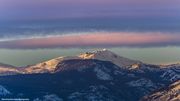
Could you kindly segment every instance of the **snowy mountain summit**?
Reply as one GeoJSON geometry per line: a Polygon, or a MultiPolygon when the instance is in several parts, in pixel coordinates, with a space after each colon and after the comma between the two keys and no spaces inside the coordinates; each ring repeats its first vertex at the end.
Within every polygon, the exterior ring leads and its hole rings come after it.
{"type": "MultiPolygon", "coordinates": [[[[27,66],[22,68],[14,67],[7,65],[0,65],[0,76],[5,75],[23,74],[41,73],[52,73],[57,69],[57,65],[64,61],[73,60],[91,60],[89,59],[103,61],[108,61],[114,64],[123,69],[137,70],[138,69],[143,65],[145,64],[139,61],[126,58],[118,55],[106,49],[101,49],[103,50],[99,50],[91,52],[86,52],[79,55],[73,56],[64,56],[52,59],[44,62],[38,63],[34,65],[27,66]]],[[[172,67],[170,66],[172,65],[168,65],[167,67],[172,67]]],[[[161,66],[157,66],[160,68],[161,68],[161,66]]],[[[173,64],[172,66],[175,67],[173,64]]],[[[148,68],[151,69],[153,68],[148,68]]],[[[179,68],[179,65],[178,66],[179,68]]]]}
{"type": "Polygon", "coordinates": [[[29,66],[26,68],[25,68],[24,72],[27,73],[36,73],[53,72],[55,70],[57,65],[63,61],[70,60],[77,60],[81,59],[83,60],[94,59],[104,61],[108,61],[113,63],[118,66],[122,68],[126,68],[132,65],[137,63],[141,63],[140,61],[136,61],[134,60],[128,59],[124,57],[119,56],[112,52],[106,49],[102,49],[104,50],[100,50],[91,52],[86,52],[76,56],[70,56],[60,57],[53,59],[40,63],[39,63],[35,65],[29,66]]]}
{"type": "Polygon", "coordinates": [[[33,101],[47,101],[44,99],[54,99],[51,101],[140,101],[138,100],[147,101],[179,101],[179,97],[180,93],[179,90],[180,70],[180,64],[164,65],[163,66],[142,63],[142,62],[125,58],[118,55],[108,50],[104,49],[100,50],[91,52],[86,52],[76,56],[72,56],[60,57],[43,62],[33,65],[21,68],[4,65],[0,66],[0,86],[0,93],[0,97],[27,97],[33,101]]]}
{"type": "Polygon", "coordinates": [[[95,52],[89,52],[79,55],[80,58],[85,59],[95,59],[105,61],[109,61],[117,65],[118,66],[123,67],[130,66],[137,63],[140,63],[140,61],[137,61],[133,60],[123,57],[119,56],[116,54],[106,49],[102,49],[104,50],[93,51],[95,52]]]}

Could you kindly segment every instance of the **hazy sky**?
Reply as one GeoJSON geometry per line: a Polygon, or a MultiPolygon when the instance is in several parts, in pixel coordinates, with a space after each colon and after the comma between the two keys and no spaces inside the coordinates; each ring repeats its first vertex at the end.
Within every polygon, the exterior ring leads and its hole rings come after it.
{"type": "Polygon", "coordinates": [[[46,20],[50,19],[71,18],[95,17],[132,17],[134,18],[139,17],[143,18],[148,17],[154,17],[152,18],[159,17],[165,17],[176,18],[180,17],[180,1],[178,0],[0,0],[0,20],[38,20],[46,19],[46,20]]]}
{"type": "MultiPolygon", "coordinates": [[[[67,49],[61,48],[56,48],[52,49],[30,49],[26,50],[16,49],[12,50],[8,49],[0,49],[0,62],[3,63],[10,64],[16,66],[23,66],[35,64],[41,62],[62,56],[71,56],[78,55],[85,52],[89,51],[93,51],[98,49],[100,48],[93,48],[89,49],[81,48],[71,48],[67,49]]],[[[139,60],[146,63],[155,64],[165,64],[180,63],[180,47],[160,47],[142,48],[127,48],[123,47],[119,48],[118,47],[116,48],[107,48],[110,50],[121,56],[123,56],[132,59],[139,60]]]]}

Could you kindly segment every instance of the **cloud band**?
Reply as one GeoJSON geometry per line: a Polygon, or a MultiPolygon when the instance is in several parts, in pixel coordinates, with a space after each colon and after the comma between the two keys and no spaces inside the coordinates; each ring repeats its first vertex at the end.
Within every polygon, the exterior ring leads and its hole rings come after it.
{"type": "Polygon", "coordinates": [[[65,48],[84,47],[119,47],[123,46],[132,47],[143,47],[164,46],[171,45],[175,46],[176,45],[180,45],[180,35],[178,34],[169,34],[151,32],[153,33],[144,33],[124,32],[118,32],[108,33],[98,32],[96,33],[88,34],[60,36],[45,37],[39,38],[24,39],[14,40],[4,41],[0,42],[0,48],[15,48],[26,49],[45,48],[56,48],[60,47],[65,48]]]}

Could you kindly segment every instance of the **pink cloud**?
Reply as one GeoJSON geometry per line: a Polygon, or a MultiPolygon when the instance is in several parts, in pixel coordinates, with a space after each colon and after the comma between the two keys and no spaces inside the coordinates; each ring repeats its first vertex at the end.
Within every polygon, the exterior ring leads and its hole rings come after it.
{"type": "Polygon", "coordinates": [[[76,35],[58,36],[39,38],[25,39],[10,41],[1,42],[0,45],[1,48],[42,48],[61,47],[99,47],[103,46],[102,47],[129,46],[138,46],[142,47],[155,46],[176,45],[180,45],[180,35],[176,34],[172,34],[154,33],[134,33],[126,32],[108,33],[96,32],[98,33],[86,34],[76,35]]]}

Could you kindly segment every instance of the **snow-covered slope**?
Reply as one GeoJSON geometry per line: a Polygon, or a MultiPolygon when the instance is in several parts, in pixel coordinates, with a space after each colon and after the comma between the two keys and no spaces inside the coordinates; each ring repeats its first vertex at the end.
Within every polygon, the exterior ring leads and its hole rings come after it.
{"type": "Polygon", "coordinates": [[[125,68],[126,68],[134,64],[141,63],[140,61],[137,61],[129,59],[119,56],[112,52],[105,49],[101,50],[92,52],[88,52],[75,56],[59,57],[51,60],[36,64],[36,65],[29,66],[26,68],[24,70],[25,73],[39,73],[50,72],[54,72],[54,71],[56,68],[57,64],[58,64],[63,61],[67,60],[80,59],[94,59],[104,61],[109,61],[120,67],[125,68]]]}
{"type": "Polygon", "coordinates": [[[177,78],[180,78],[179,75],[175,75],[180,71],[179,69],[180,65],[178,64],[169,65],[165,66],[155,66],[159,68],[160,69],[154,68],[152,68],[147,65],[146,66],[142,66],[145,64],[139,61],[133,60],[123,57],[119,56],[112,52],[108,50],[104,49],[102,50],[98,50],[98,51],[82,53],[82,54],[75,56],[68,56],[60,57],[43,62],[33,65],[28,66],[23,68],[16,68],[12,66],[6,65],[0,65],[0,76],[5,75],[22,74],[40,73],[52,73],[56,70],[56,66],[63,61],[68,60],[72,60],[77,59],[75,60],[81,59],[83,60],[94,59],[102,61],[107,61],[111,62],[116,65],[120,67],[120,68],[132,70],[142,72],[142,69],[145,68],[152,71],[158,71],[162,69],[165,69],[170,68],[169,70],[165,70],[164,74],[162,74],[162,79],[165,75],[166,77],[163,79],[167,78],[167,76],[168,75],[169,75],[168,77],[170,77],[172,78],[172,81],[177,78]],[[177,69],[171,69],[172,67],[177,69]]]}
{"type": "Polygon", "coordinates": [[[169,86],[164,88],[165,89],[162,89],[150,95],[143,98],[142,101],[180,101],[180,80],[179,80],[175,82],[169,86]]]}
{"type": "Polygon", "coordinates": [[[0,96],[4,96],[10,94],[10,93],[6,88],[1,85],[0,86],[0,96]]]}
{"type": "Polygon", "coordinates": [[[20,73],[22,73],[22,72],[15,68],[10,68],[4,67],[0,67],[0,76],[7,75],[12,75],[20,73]]]}
{"type": "Polygon", "coordinates": [[[89,52],[83,53],[79,55],[75,56],[70,56],[60,57],[43,62],[33,65],[28,66],[23,68],[16,68],[12,66],[6,65],[0,65],[0,76],[5,75],[23,74],[42,73],[53,73],[56,69],[57,65],[61,63],[62,61],[71,60],[77,60],[81,59],[84,60],[93,59],[103,61],[107,61],[111,62],[119,67],[119,68],[126,69],[139,72],[143,72],[144,68],[145,69],[149,71],[161,71],[164,73],[162,74],[161,75],[162,79],[167,79],[173,81],[180,77],[178,74],[180,71],[180,65],[178,64],[169,65],[165,66],[166,65],[162,66],[153,65],[155,66],[146,65],[143,63],[139,61],[133,60],[119,56],[108,50],[104,49],[99,51],[89,52]],[[158,67],[156,68],[150,68],[152,67],[158,67]]]}
{"type": "Polygon", "coordinates": [[[69,56],[67,57],[60,57],[53,59],[40,63],[36,64],[37,65],[27,66],[28,67],[24,68],[24,72],[29,74],[30,73],[40,73],[51,72],[55,72],[53,71],[57,68],[56,67],[61,61],[75,59],[81,59],[79,57],[75,56],[69,56]]]}
{"type": "Polygon", "coordinates": [[[53,94],[48,94],[50,95],[45,95],[40,98],[36,98],[32,100],[34,101],[63,101],[63,99],[59,98],[57,95],[53,94]]]}
{"type": "Polygon", "coordinates": [[[105,61],[109,61],[117,65],[117,66],[124,67],[130,66],[137,63],[140,63],[140,61],[137,61],[133,60],[123,57],[119,56],[116,54],[108,50],[104,49],[102,50],[101,50],[93,52],[89,52],[79,55],[80,58],[85,59],[95,59],[105,61]]]}
{"type": "Polygon", "coordinates": [[[44,62],[31,66],[26,67],[19,70],[23,75],[4,76],[0,76],[0,84],[7,88],[12,92],[10,96],[17,97],[27,97],[31,100],[39,101],[43,101],[51,99],[55,99],[69,101],[84,101],[82,100],[91,101],[139,101],[143,97],[150,94],[155,91],[161,88],[166,87],[176,81],[180,79],[179,65],[168,65],[167,67],[163,67],[156,65],[145,64],[140,62],[135,63],[128,59],[122,58],[116,58],[120,56],[114,56],[115,54],[110,52],[106,50],[101,50],[103,51],[98,51],[89,53],[85,53],[77,56],[67,57],[61,57],[44,62]],[[127,65],[121,65],[125,62],[120,61],[126,61],[127,65]],[[117,61],[113,62],[115,57],[117,61]],[[118,60],[120,64],[116,64],[118,60]],[[103,60],[107,58],[109,60],[103,60]],[[31,93],[35,91],[37,93],[31,93]]]}
{"type": "Polygon", "coordinates": [[[7,75],[12,75],[16,74],[21,73],[20,68],[17,68],[13,66],[0,63],[0,76],[7,75]]]}

